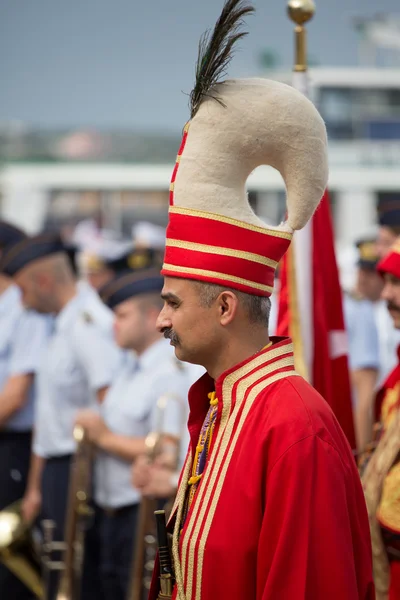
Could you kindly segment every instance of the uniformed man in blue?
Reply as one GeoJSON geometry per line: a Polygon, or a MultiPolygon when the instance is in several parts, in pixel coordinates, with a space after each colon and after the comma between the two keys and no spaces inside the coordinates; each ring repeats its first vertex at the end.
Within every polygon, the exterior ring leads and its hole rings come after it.
{"type": "MultiPolygon", "coordinates": [[[[62,241],[56,234],[42,234],[22,241],[5,249],[0,265],[0,270],[13,278],[21,290],[24,305],[42,313],[55,315],[54,328],[38,372],[38,387],[32,460],[27,489],[24,501],[25,518],[32,518],[41,510],[41,515],[56,522],[55,537],[59,540],[63,539],[71,458],[77,448],[72,434],[76,415],[81,408],[98,406],[102,402],[120,364],[121,352],[115,345],[112,334],[112,313],[90,288],[78,287],[62,241]]],[[[86,551],[82,597],[86,600],[99,597],[95,584],[98,578],[94,576],[94,553],[86,551]]],[[[58,586],[55,577],[51,588],[58,586]]]]}
{"type": "MultiPolygon", "coordinates": [[[[35,391],[35,377],[46,342],[49,331],[49,320],[31,311],[25,310],[21,302],[19,290],[10,277],[0,274],[0,449],[0,510],[23,497],[26,486],[30,459],[35,391]]],[[[31,592],[11,573],[0,564],[0,598],[18,600],[27,600],[33,597],[31,592]]],[[[0,221],[0,253],[5,246],[23,240],[27,236],[18,228],[4,221],[0,221]]]]}
{"type": "Polygon", "coordinates": [[[85,428],[89,437],[99,450],[96,461],[95,480],[95,500],[102,510],[100,526],[102,579],[106,600],[126,600],[132,567],[132,554],[140,494],[131,484],[131,464],[146,451],[150,432],[156,431],[162,434],[170,449],[177,459],[179,437],[184,433],[187,416],[185,398],[190,384],[186,371],[176,359],[168,342],[156,329],[156,320],[162,305],[160,294],[164,281],[156,269],[148,271],[132,272],[120,275],[101,290],[101,297],[115,312],[115,337],[119,347],[132,351],[131,361],[120,373],[108,391],[100,408],[100,414],[96,411],[82,411],[76,421],[85,428]],[[160,400],[165,401],[165,405],[160,406],[160,400]]]}
{"type": "Polygon", "coordinates": [[[358,452],[362,453],[372,437],[372,405],[375,393],[375,388],[379,372],[379,343],[373,303],[361,292],[364,280],[364,272],[375,268],[369,264],[371,258],[367,256],[367,250],[364,244],[365,240],[360,240],[355,244],[358,251],[358,259],[354,256],[347,259],[353,261],[351,266],[354,273],[349,289],[345,289],[343,305],[347,332],[349,341],[349,363],[353,396],[354,423],[355,427],[358,452]]]}
{"type": "MultiPolygon", "coordinates": [[[[381,299],[384,282],[376,269],[379,259],[376,240],[376,236],[369,236],[359,240],[356,244],[359,254],[359,259],[357,265],[357,289],[362,298],[366,299],[372,304],[378,336],[379,368],[378,377],[375,388],[379,389],[383,382],[394,367],[397,356],[397,347],[400,342],[400,337],[399,332],[394,329],[387,309],[386,302],[381,299]]],[[[370,347],[372,344],[372,340],[370,340],[370,347]]]]}

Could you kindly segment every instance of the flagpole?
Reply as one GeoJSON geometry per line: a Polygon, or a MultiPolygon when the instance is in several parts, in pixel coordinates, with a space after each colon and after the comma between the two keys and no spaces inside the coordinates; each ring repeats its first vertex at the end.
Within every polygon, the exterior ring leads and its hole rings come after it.
{"type": "MultiPolygon", "coordinates": [[[[290,320],[289,329],[289,334],[293,341],[296,369],[308,382],[313,383],[313,353],[314,355],[312,293],[313,285],[311,267],[312,254],[311,229],[310,223],[301,231],[296,233],[287,257],[290,320]]],[[[307,64],[307,44],[305,24],[311,20],[315,12],[315,6],[313,0],[289,0],[287,7],[289,17],[295,24],[295,54],[293,80],[293,86],[308,97],[307,64]]]]}
{"type": "Polygon", "coordinates": [[[289,0],[287,8],[290,19],[296,24],[295,29],[295,61],[294,72],[305,72],[307,69],[307,34],[304,25],[311,20],[315,13],[315,5],[313,0],[289,0]]]}
{"type": "Polygon", "coordinates": [[[305,26],[313,17],[315,13],[315,5],[313,0],[289,0],[287,7],[289,17],[295,24],[294,32],[295,34],[295,43],[294,78],[293,85],[305,95],[308,96],[307,81],[305,74],[308,69],[307,56],[307,32],[305,26]]]}
{"type": "MultiPolygon", "coordinates": [[[[328,190],[326,190],[319,206],[312,218],[303,229],[295,232],[292,243],[284,258],[282,269],[283,293],[280,300],[278,331],[283,335],[288,335],[293,339],[296,371],[305,377],[325,399],[333,410],[348,439],[351,446],[355,447],[350,381],[345,340],[345,328],[343,316],[342,298],[334,249],[334,236],[330,215],[328,190]]],[[[315,15],[315,6],[313,0],[289,0],[287,7],[288,16],[294,24],[295,50],[292,85],[308,98],[307,48],[306,25],[315,15]]]]}

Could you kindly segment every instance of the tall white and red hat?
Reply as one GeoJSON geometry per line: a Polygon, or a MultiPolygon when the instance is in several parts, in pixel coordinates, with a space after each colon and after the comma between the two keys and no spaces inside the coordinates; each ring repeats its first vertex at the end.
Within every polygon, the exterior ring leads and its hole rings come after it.
{"type": "Polygon", "coordinates": [[[255,295],[268,296],[273,292],[274,270],[289,246],[294,231],[303,228],[312,216],[324,192],[328,180],[327,139],[325,125],[314,105],[298,91],[287,85],[267,79],[236,79],[219,82],[230,59],[233,44],[244,35],[238,30],[243,16],[253,11],[252,7],[239,0],[227,0],[212,34],[201,41],[194,89],[191,94],[191,117],[185,127],[170,186],[170,202],[163,275],[190,279],[223,285],[255,295]],[[269,165],[281,172],[287,191],[287,220],[276,228],[266,227],[249,206],[245,186],[250,173],[260,165],[269,165]]]}

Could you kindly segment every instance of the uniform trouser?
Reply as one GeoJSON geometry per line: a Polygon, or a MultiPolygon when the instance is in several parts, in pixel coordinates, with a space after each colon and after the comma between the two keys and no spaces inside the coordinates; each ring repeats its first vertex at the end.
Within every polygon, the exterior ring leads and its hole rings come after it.
{"type": "MultiPolygon", "coordinates": [[[[10,504],[24,496],[30,461],[31,443],[31,432],[10,432],[4,431],[0,433],[0,510],[4,509],[10,504]]],[[[34,598],[33,594],[21,583],[19,579],[10,572],[4,565],[0,564],[0,600],[30,600],[34,598]]]]}
{"type": "Polygon", "coordinates": [[[138,512],[138,504],[123,507],[123,508],[110,510],[100,509],[100,523],[101,557],[100,562],[101,578],[105,600],[127,600],[132,568],[133,553],[138,512]]]}
{"type": "MultiPolygon", "coordinates": [[[[68,500],[68,493],[71,455],[47,459],[44,468],[42,482],[42,518],[51,520],[55,522],[54,541],[62,541],[64,537],[65,523],[68,500]]],[[[85,540],[81,595],[82,600],[103,600],[100,579],[100,572],[99,568],[100,560],[98,530],[97,522],[98,518],[98,511],[94,506],[94,515],[86,531],[85,540]]],[[[59,575],[56,571],[49,576],[49,600],[54,600],[59,582],[59,575]]],[[[64,559],[62,555],[54,553],[52,557],[55,561],[64,559]]]]}

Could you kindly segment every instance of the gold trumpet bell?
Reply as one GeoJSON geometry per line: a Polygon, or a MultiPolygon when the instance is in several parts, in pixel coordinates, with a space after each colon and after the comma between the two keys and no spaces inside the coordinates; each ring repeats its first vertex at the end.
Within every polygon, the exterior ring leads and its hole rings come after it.
{"type": "Polygon", "coordinates": [[[40,599],[44,599],[44,588],[41,573],[41,560],[35,548],[30,525],[23,522],[21,510],[21,502],[17,501],[0,512],[0,561],[12,572],[40,599]]]}

